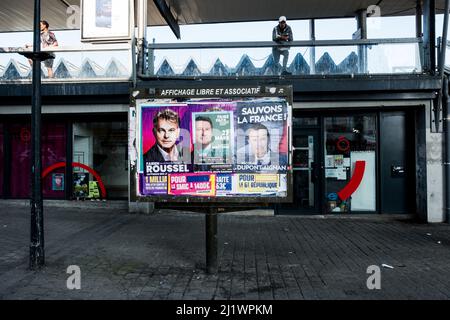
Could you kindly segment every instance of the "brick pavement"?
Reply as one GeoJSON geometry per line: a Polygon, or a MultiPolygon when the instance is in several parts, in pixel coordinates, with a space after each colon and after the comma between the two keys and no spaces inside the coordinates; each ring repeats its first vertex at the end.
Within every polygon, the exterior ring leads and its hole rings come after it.
{"type": "Polygon", "coordinates": [[[325,217],[306,217],[284,216],[271,217],[219,215],[219,272],[214,275],[204,273],[204,218],[202,214],[169,212],[152,215],[133,215],[117,209],[112,211],[62,208],[45,208],[46,267],[39,271],[28,271],[29,210],[22,206],[0,204],[0,299],[247,299],[449,299],[450,293],[450,224],[419,224],[405,218],[391,218],[363,216],[325,217]],[[368,290],[366,286],[368,265],[380,265],[384,263],[392,265],[394,269],[381,268],[381,290],[368,290]],[[68,290],[66,268],[70,265],[78,265],[81,269],[81,290],[68,290]]]}

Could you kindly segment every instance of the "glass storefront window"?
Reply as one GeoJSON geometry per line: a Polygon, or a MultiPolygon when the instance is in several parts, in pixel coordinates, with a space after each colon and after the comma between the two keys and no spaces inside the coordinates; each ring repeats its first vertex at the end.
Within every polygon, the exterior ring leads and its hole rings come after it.
{"type": "MultiPolygon", "coordinates": [[[[14,123],[9,125],[9,129],[11,148],[10,194],[11,198],[27,198],[30,196],[31,162],[31,127],[29,123],[14,123]]],[[[55,163],[66,162],[66,127],[64,123],[44,122],[42,127],[41,138],[42,170],[44,170],[55,163]]],[[[60,168],[49,173],[42,181],[42,189],[44,198],[64,198],[64,168],[60,168]]]]}
{"type": "MultiPolygon", "coordinates": [[[[128,175],[127,122],[86,122],[86,123],[73,123],[73,161],[87,165],[98,173],[105,186],[107,198],[126,198],[128,195],[128,175]]],[[[88,172],[75,166],[74,171],[74,198],[81,198],[96,197],[89,189],[89,182],[94,182],[95,178],[88,172]]]]}
{"type": "Polygon", "coordinates": [[[377,139],[376,114],[366,114],[364,115],[325,117],[325,150],[324,154],[325,172],[325,187],[326,209],[327,213],[340,213],[345,212],[376,211],[376,161],[377,139]],[[362,180],[357,178],[362,172],[362,180]],[[360,183],[356,183],[359,179],[360,183]]]}
{"type": "Polygon", "coordinates": [[[294,115],[293,120],[293,126],[296,128],[301,128],[313,126],[317,126],[318,124],[318,118],[316,117],[295,117],[294,115]]]}

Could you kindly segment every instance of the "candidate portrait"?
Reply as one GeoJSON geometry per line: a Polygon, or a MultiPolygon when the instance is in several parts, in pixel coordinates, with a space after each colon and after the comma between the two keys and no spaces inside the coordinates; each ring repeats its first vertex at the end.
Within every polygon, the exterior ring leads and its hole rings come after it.
{"type": "Polygon", "coordinates": [[[260,123],[252,125],[246,132],[246,144],[237,151],[237,163],[242,163],[260,165],[286,165],[287,161],[287,155],[272,150],[271,145],[271,136],[267,127],[260,123]]]}
{"type": "Polygon", "coordinates": [[[180,136],[180,118],[177,112],[169,109],[165,109],[156,113],[153,119],[153,128],[152,132],[155,138],[156,142],[143,156],[144,162],[182,162],[182,150],[178,149],[177,142],[180,136]]]}

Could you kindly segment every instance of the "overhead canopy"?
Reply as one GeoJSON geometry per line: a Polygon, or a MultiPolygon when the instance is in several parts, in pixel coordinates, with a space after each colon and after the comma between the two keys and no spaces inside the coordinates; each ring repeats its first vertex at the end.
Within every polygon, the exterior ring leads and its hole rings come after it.
{"type": "MultiPolygon", "coordinates": [[[[378,4],[381,10],[381,16],[415,15],[416,0],[294,0],[171,0],[166,0],[173,14],[177,18],[180,25],[187,24],[276,20],[281,15],[285,15],[289,20],[298,19],[323,18],[353,17],[358,10],[367,8],[371,5],[378,4]]],[[[32,31],[33,11],[33,0],[0,0],[0,32],[13,31],[32,31]]],[[[41,0],[41,15],[42,19],[48,20],[52,29],[70,29],[74,27],[67,26],[67,21],[70,15],[67,11],[69,5],[79,5],[81,0],[41,0]]],[[[148,23],[152,26],[167,25],[155,6],[153,0],[148,0],[148,23]]],[[[436,13],[442,13],[445,0],[436,0],[436,13]]]]}

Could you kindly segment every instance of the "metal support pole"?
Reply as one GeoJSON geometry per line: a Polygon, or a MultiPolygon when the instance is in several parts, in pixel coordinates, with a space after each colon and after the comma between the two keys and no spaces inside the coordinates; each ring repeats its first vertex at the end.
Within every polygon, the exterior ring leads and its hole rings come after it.
{"type": "MultiPolygon", "coordinates": [[[[423,13],[422,6],[422,0],[416,0],[416,20],[415,24],[416,32],[416,38],[422,38],[423,40],[423,30],[422,17],[423,13]]],[[[422,42],[418,44],[418,52],[416,55],[416,65],[420,66],[423,71],[424,69],[424,61],[423,42],[422,42]]]]}
{"type": "Polygon", "coordinates": [[[212,206],[211,206],[208,212],[205,217],[206,249],[206,269],[207,273],[211,274],[213,273],[217,273],[218,269],[218,264],[217,253],[218,249],[217,240],[217,208],[212,206]]]}
{"type": "Polygon", "coordinates": [[[137,29],[138,33],[137,38],[137,53],[138,51],[137,69],[139,74],[146,74],[145,53],[144,55],[146,37],[147,17],[147,0],[138,0],[137,4],[137,29]]]}
{"type": "Polygon", "coordinates": [[[431,0],[430,3],[430,21],[429,19],[430,27],[430,49],[431,53],[430,57],[431,63],[431,74],[434,75],[436,74],[436,19],[435,4],[435,0],[431,0]]]}
{"type": "MultiPolygon", "coordinates": [[[[310,74],[315,74],[316,53],[316,47],[314,46],[311,47],[310,58],[310,74]]],[[[315,31],[315,21],[314,19],[310,19],[309,23],[310,27],[310,39],[311,41],[315,41],[316,40],[315,31]]]]}
{"type": "Polygon", "coordinates": [[[422,31],[422,16],[423,12],[422,7],[422,0],[416,0],[416,19],[415,23],[416,33],[416,38],[420,38],[423,36],[422,31]]]}
{"type": "MultiPolygon", "coordinates": [[[[155,49],[151,48],[148,51],[148,55],[147,59],[148,63],[148,74],[152,76],[155,75],[155,67],[154,63],[155,59],[154,50],[155,49]]],[[[152,43],[155,44],[155,39],[154,37],[152,43]]]]}
{"type": "Polygon", "coordinates": [[[32,90],[32,149],[31,158],[32,156],[31,170],[31,197],[30,201],[31,209],[30,255],[29,267],[33,270],[42,267],[45,263],[44,240],[44,230],[43,207],[41,179],[41,172],[42,168],[41,157],[41,90],[41,67],[40,44],[40,0],[34,0],[34,21],[33,54],[32,59],[33,63],[32,90]]]}
{"type": "MultiPolygon", "coordinates": [[[[367,9],[362,9],[358,11],[357,10],[356,16],[357,24],[357,28],[360,34],[360,39],[367,39],[367,9]]],[[[359,45],[358,47],[359,65],[359,72],[363,74],[367,73],[367,46],[365,45],[359,45]]]]}
{"type": "Polygon", "coordinates": [[[440,42],[440,46],[439,59],[438,66],[439,74],[443,80],[445,63],[447,44],[448,33],[449,15],[449,0],[446,0],[445,3],[444,19],[443,23],[443,27],[442,38],[440,42]]]}
{"type": "Polygon", "coordinates": [[[436,38],[435,27],[435,0],[423,0],[423,8],[422,6],[423,14],[423,35],[424,57],[424,71],[428,72],[432,75],[435,75],[436,71],[436,60],[435,49],[436,43],[435,36],[436,38]]]}
{"type": "Polygon", "coordinates": [[[447,38],[448,32],[449,8],[450,0],[446,0],[445,3],[443,27],[442,39],[440,36],[438,43],[438,67],[437,71],[441,79],[441,87],[439,91],[438,98],[433,101],[433,105],[431,119],[431,132],[443,132],[443,99],[442,101],[444,87],[444,76],[445,58],[447,38]]]}

